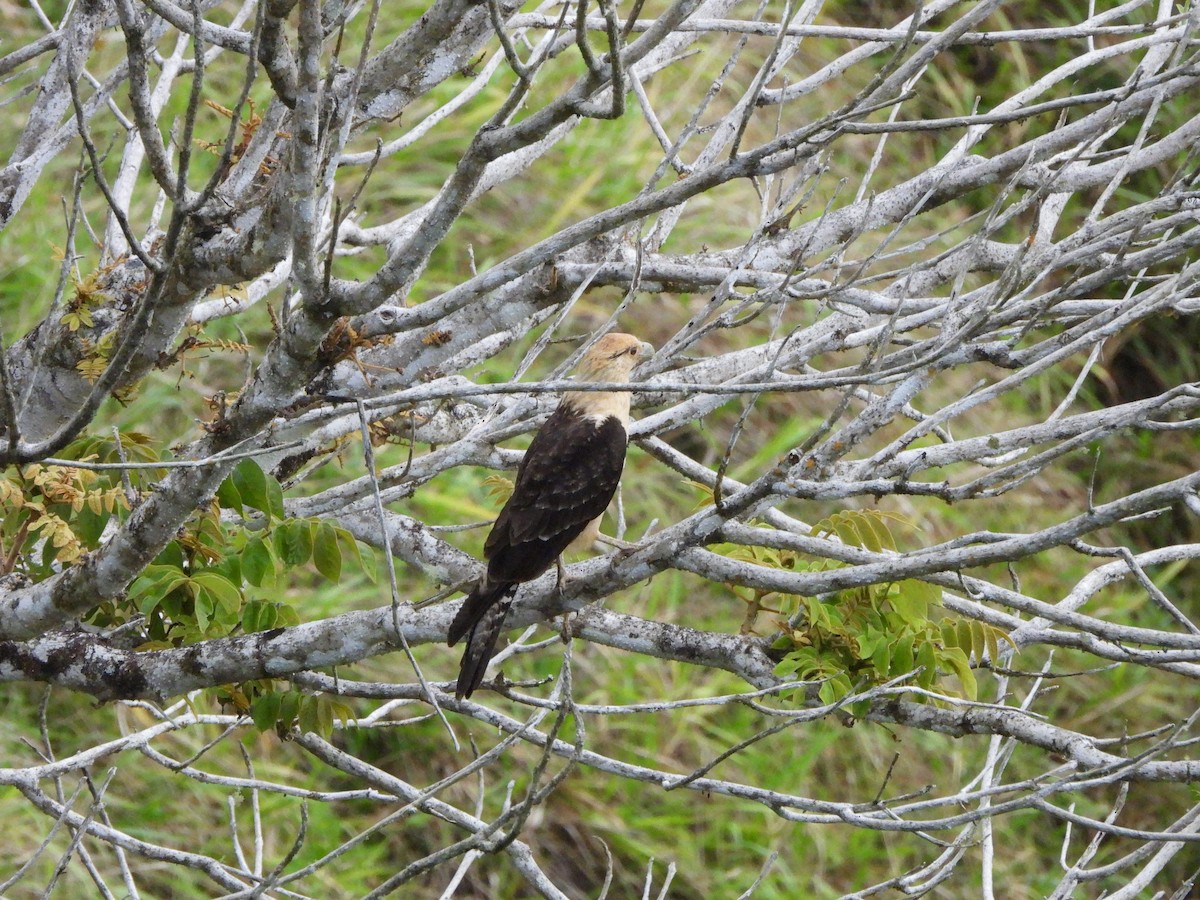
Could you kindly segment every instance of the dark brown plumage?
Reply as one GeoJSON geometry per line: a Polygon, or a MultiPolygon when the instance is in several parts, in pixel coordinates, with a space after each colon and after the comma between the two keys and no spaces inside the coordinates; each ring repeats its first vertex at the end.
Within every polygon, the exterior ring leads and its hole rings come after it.
{"type": "MultiPolygon", "coordinates": [[[[451,647],[465,636],[467,640],[456,689],[457,697],[469,697],[482,681],[518,586],[543,574],[575,540],[582,538],[588,546],[594,541],[600,518],[614,495],[623,467],[628,443],[629,392],[581,392],[566,393],[555,411],[538,431],[519,466],[512,494],[500,513],[485,544],[484,554],[488,561],[488,571],[463,602],[450,627],[447,640],[451,647]]],[[[582,381],[614,382],[627,381],[631,370],[651,348],[628,334],[609,334],[597,341],[575,369],[582,381]]]]}

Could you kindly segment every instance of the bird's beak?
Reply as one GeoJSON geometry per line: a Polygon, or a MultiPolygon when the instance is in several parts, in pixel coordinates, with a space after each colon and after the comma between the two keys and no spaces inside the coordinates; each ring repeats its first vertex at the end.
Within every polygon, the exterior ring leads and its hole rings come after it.
{"type": "Polygon", "coordinates": [[[643,362],[655,354],[655,348],[648,342],[643,341],[640,345],[640,355],[642,356],[643,362]]]}

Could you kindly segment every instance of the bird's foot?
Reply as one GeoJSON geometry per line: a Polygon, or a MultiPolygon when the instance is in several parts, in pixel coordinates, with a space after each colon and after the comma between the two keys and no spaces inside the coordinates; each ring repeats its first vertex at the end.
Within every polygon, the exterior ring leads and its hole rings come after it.
{"type": "Polygon", "coordinates": [[[609,556],[618,559],[624,559],[640,548],[641,544],[637,542],[631,542],[612,537],[601,535],[600,541],[606,545],[615,549],[609,556]]]}
{"type": "Polygon", "coordinates": [[[597,540],[601,543],[619,550],[630,551],[637,549],[640,545],[636,542],[630,542],[611,536],[600,534],[597,540]]]}
{"type": "Polygon", "coordinates": [[[563,614],[560,619],[560,638],[564,644],[570,643],[574,636],[577,614],[571,611],[563,612],[563,614]]]}
{"type": "Polygon", "coordinates": [[[563,587],[565,580],[565,572],[561,557],[556,557],[556,584],[555,586],[556,598],[561,606],[564,599],[563,587]]]}

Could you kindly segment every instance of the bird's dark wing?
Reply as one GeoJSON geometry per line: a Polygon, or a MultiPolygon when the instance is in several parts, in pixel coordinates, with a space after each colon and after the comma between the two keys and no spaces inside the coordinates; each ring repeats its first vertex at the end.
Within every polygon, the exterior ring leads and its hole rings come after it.
{"type": "Polygon", "coordinates": [[[591,521],[603,513],[611,500],[621,476],[627,447],[627,435],[621,422],[612,416],[597,423],[573,412],[570,407],[563,403],[537,433],[519,468],[513,493],[499,516],[485,544],[485,555],[489,560],[488,579],[493,582],[522,582],[536,577],[546,570],[591,521]]]}

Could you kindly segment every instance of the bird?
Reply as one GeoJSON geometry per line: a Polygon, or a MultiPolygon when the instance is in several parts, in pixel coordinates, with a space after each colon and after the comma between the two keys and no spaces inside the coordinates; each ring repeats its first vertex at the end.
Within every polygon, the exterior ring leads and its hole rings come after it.
{"type": "MultiPolygon", "coordinates": [[[[448,630],[448,646],[467,638],[455,691],[458,699],[468,698],[481,683],[518,586],[537,577],[559,561],[563,551],[588,549],[598,538],[600,521],[615,492],[623,470],[628,443],[630,393],[626,391],[566,391],[551,416],[538,430],[518,467],[513,491],[498,516],[483,547],[488,569],[462,603],[448,630]]],[[[581,382],[627,382],[634,367],[653,352],[651,345],[627,333],[609,333],[597,339],[576,366],[574,376],[581,382]]]]}

